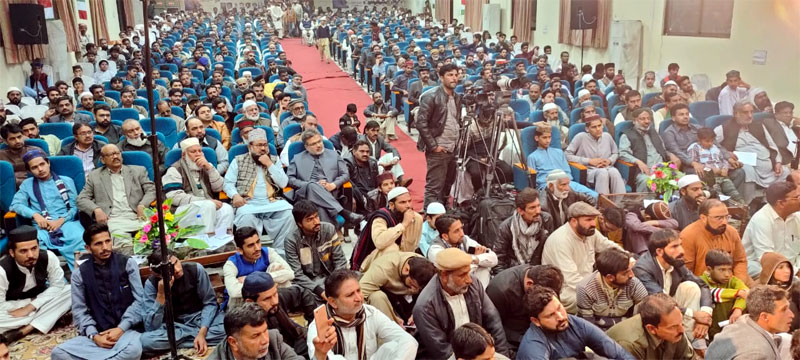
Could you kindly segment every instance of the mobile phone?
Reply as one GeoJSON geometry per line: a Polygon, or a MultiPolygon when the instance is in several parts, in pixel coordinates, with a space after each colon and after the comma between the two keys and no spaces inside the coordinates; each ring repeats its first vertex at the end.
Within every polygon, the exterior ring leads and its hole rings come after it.
{"type": "Polygon", "coordinates": [[[467,253],[470,254],[475,254],[476,248],[474,247],[470,247],[467,249],[467,253]]]}
{"type": "Polygon", "coordinates": [[[324,304],[314,310],[314,319],[316,326],[318,336],[321,340],[324,338],[326,333],[329,326],[328,321],[328,317],[326,307],[324,304]]]}

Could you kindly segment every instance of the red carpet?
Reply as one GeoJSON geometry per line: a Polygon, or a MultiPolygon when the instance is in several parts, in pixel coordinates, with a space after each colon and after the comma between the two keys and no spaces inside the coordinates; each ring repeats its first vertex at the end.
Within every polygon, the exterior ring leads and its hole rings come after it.
{"type": "MultiPolygon", "coordinates": [[[[329,64],[321,61],[316,48],[302,45],[300,39],[283,39],[281,43],[288,58],[292,60],[294,70],[303,75],[303,83],[308,93],[310,111],[317,115],[326,135],[330,136],[338,132],[338,120],[345,112],[346,104],[351,103],[356,104],[362,125],[358,132],[363,131],[364,120],[363,111],[368,105],[372,103],[371,99],[355,80],[337,66],[333,61],[329,64]]],[[[417,150],[415,141],[408,136],[398,127],[396,131],[399,139],[391,143],[400,153],[402,158],[401,163],[405,172],[405,178],[412,177],[414,181],[409,189],[414,201],[414,207],[417,211],[422,209],[426,168],[424,154],[417,150]]]]}

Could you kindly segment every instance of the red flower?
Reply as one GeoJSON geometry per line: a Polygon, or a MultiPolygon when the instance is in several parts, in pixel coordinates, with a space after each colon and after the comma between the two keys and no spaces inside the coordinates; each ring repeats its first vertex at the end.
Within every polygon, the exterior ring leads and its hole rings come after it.
{"type": "Polygon", "coordinates": [[[658,178],[664,178],[664,173],[662,171],[658,170],[657,169],[654,173],[657,179],[658,178]]]}
{"type": "Polygon", "coordinates": [[[157,215],[153,215],[152,217],[151,215],[150,221],[155,224],[156,223],[158,222],[158,217],[157,215]]]}
{"type": "Polygon", "coordinates": [[[169,208],[166,204],[162,204],[162,207],[163,211],[167,211],[169,208]]]}

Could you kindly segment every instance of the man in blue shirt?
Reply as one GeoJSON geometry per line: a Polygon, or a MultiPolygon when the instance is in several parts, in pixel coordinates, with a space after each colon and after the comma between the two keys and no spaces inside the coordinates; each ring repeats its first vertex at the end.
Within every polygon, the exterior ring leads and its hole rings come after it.
{"type": "Polygon", "coordinates": [[[531,324],[521,341],[516,359],[520,360],[545,359],[582,358],[587,346],[596,354],[609,359],[636,359],[617,343],[606,335],[602,330],[585,320],[573,315],[568,315],[565,309],[552,289],[539,285],[535,285],[524,295],[524,304],[530,316],[531,324]]]}
{"type": "Polygon", "coordinates": [[[541,189],[546,186],[546,181],[547,175],[553,170],[560,169],[570,176],[570,186],[574,191],[588,194],[595,198],[598,198],[598,193],[591,189],[579,183],[572,180],[571,171],[563,151],[557,147],[550,147],[552,136],[552,127],[548,125],[537,123],[534,138],[538,145],[537,149],[528,155],[527,162],[528,167],[536,170],[537,174],[537,188],[541,189]]]}

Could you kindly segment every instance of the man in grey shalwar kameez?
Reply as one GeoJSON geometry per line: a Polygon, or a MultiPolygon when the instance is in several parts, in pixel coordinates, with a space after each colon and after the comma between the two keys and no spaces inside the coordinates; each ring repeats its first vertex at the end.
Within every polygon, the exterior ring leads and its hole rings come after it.
{"type": "Polygon", "coordinates": [[[569,143],[565,151],[566,159],[571,162],[577,162],[587,167],[587,181],[594,186],[595,191],[601,194],[626,193],[625,183],[620,172],[613,166],[620,154],[612,136],[608,133],[603,131],[603,120],[597,114],[585,119],[586,132],[577,134],[569,143]]]}
{"type": "Polygon", "coordinates": [[[51,355],[52,359],[83,359],[92,360],[107,359],[132,360],[141,358],[142,348],[140,341],[140,333],[134,329],[142,322],[142,312],[141,307],[143,295],[138,265],[134,259],[113,252],[111,235],[106,224],[96,223],[91,225],[85,230],[83,237],[86,247],[91,253],[91,257],[76,267],[72,274],[72,306],[73,322],[78,329],[79,335],[54,348],[51,355]]]}

